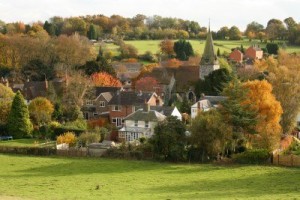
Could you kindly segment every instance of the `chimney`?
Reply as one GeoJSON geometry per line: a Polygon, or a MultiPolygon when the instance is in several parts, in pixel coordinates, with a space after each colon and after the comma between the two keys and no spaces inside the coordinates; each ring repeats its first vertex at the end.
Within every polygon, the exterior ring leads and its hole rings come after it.
{"type": "Polygon", "coordinates": [[[45,74],[45,87],[47,91],[48,89],[48,81],[45,74]]]}
{"type": "Polygon", "coordinates": [[[150,105],[145,101],[143,109],[144,112],[149,112],[150,110],[150,105]]]}

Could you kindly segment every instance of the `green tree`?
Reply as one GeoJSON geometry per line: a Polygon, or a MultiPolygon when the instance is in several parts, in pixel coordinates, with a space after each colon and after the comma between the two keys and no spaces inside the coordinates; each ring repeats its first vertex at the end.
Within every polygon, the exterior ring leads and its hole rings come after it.
{"type": "Polygon", "coordinates": [[[244,139],[250,134],[256,134],[255,128],[257,123],[257,119],[258,111],[252,108],[250,103],[246,103],[248,100],[247,96],[248,92],[242,85],[236,77],[231,82],[227,84],[222,93],[222,95],[227,97],[227,99],[221,103],[220,111],[224,117],[225,122],[232,128],[233,134],[233,140],[232,147],[234,151],[238,143],[244,139]]]}
{"type": "Polygon", "coordinates": [[[47,21],[46,20],[43,27],[45,31],[46,29],[47,33],[51,36],[54,36],[55,34],[55,26],[51,23],[50,23],[47,21]]]}
{"type": "Polygon", "coordinates": [[[240,30],[237,28],[239,27],[233,26],[229,29],[229,39],[232,40],[240,40],[242,37],[240,30]]]}
{"type": "Polygon", "coordinates": [[[11,110],[11,104],[15,94],[14,93],[10,88],[0,83],[0,111],[1,109],[0,116],[0,125],[5,125],[7,122],[10,110],[11,110]]]}
{"type": "Polygon", "coordinates": [[[13,100],[11,110],[8,119],[8,128],[9,134],[10,134],[15,138],[21,138],[26,136],[30,136],[31,133],[33,129],[33,127],[29,117],[29,113],[28,108],[22,95],[18,90],[13,100]]]}
{"type": "Polygon", "coordinates": [[[268,43],[266,46],[266,48],[269,54],[272,54],[277,55],[278,53],[279,48],[278,44],[274,43],[268,43]]]}
{"type": "Polygon", "coordinates": [[[186,137],[185,133],[186,129],[183,123],[175,117],[171,116],[166,118],[163,122],[159,122],[157,126],[155,128],[153,137],[149,141],[152,146],[155,156],[161,159],[172,161],[179,161],[184,159],[185,157],[185,153],[186,137]]]}
{"type": "Polygon", "coordinates": [[[92,40],[97,40],[98,37],[95,26],[94,24],[91,24],[88,32],[88,38],[92,40]]]}
{"type": "Polygon", "coordinates": [[[203,112],[196,117],[192,122],[190,127],[191,135],[190,141],[194,148],[201,152],[201,157],[202,163],[207,156],[212,157],[216,157],[219,153],[223,153],[225,149],[226,144],[232,138],[231,136],[232,132],[231,127],[226,124],[223,120],[222,115],[216,110],[211,110],[207,112],[203,112]]]}
{"type": "Polygon", "coordinates": [[[185,41],[187,40],[180,39],[180,40],[174,43],[174,52],[176,53],[176,57],[181,60],[188,60],[190,56],[193,56],[194,54],[193,48],[192,47],[190,43],[191,42],[185,41]]]}

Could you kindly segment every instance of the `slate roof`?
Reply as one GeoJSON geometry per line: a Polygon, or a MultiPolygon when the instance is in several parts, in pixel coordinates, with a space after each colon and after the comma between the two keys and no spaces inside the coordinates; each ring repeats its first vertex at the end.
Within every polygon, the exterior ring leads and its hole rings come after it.
{"type": "Polygon", "coordinates": [[[150,106],[150,110],[154,110],[166,116],[171,116],[172,113],[175,108],[176,107],[166,106],[150,106]]]}
{"type": "Polygon", "coordinates": [[[108,92],[115,93],[122,88],[118,87],[95,87],[95,96],[97,97],[102,93],[108,92]]]}
{"type": "Polygon", "coordinates": [[[206,99],[213,105],[217,105],[221,103],[223,101],[227,99],[227,97],[223,96],[206,96],[202,99],[206,99]]]}
{"type": "Polygon", "coordinates": [[[127,116],[124,120],[142,121],[149,121],[154,122],[163,121],[166,117],[166,116],[154,110],[150,110],[145,112],[143,109],[140,109],[135,112],[127,116]]]}
{"type": "Polygon", "coordinates": [[[23,91],[25,99],[30,100],[34,99],[35,98],[40,96],[45,97],[47,94],[47,86],[48,88],[46,81],[29,81],[24,84],[23,91]]]}
{"type": "Polygon", "coordinates": [[[117,93],[114,95],[109,103],[109,105],[142,105],[146,102],[148,102],[154,93],[152,92],[142,92],[122,91],[118,93],[117,93]]]}

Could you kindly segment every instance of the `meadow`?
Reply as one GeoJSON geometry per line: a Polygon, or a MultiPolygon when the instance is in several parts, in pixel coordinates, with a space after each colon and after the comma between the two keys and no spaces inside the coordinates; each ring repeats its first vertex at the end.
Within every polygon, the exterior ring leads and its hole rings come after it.
{"type": "Polygon", "coordinates": [[[299,182],[300,172],[300,168],[289,168],[270,166],[258,166],[237,165],[225,166],[209,164],[178,164],[162,163],[146,161],[133,161],[98,158],[73,158],[51,157],[38,157],[7,155],[0,154],[0,199],[22,200],[35,199],[51,199],[55,200],[66,199],[149,199],[234,199],[300,199],[300,187],[299,182]]]}
{"type": "MultiPolygon", "coordinates": [[[[242,44],[244,48],[245,49],[254,44],[256,44],[263,48],[267,45],[266,44],[259,41],[258,40],[250,42],[250,41],[244,39],[244,40],[235,41],[223,40],[214,40],[214,46],[216,53],[218,48],[220,49],[220,53],[222,54],[222,53],[226,52],[230,53],[232,48],[241,47],[242,44]]],[[[125,41],[126,44],[130,44],[134,46],[138,49],[138,54],[142,54],[148,51],[153,52],[151,53],[155,54],[159,52],[159,44],[162,40],[134,40],[132,41],[125,41]]],[[[192,45],[195,52],[199,54],[203,54],[205,44],[205,40],[189,40],[189,41],[192,45]]],[[[118,46],[111,43],[105,45],[105,49],[107,50],[111,50],[114,54],[114,55],[118,55],[118,46]]],[[[289,53],[298,52],[300,52],[300,46],[287,46],[285,50],[289,53]]]]}

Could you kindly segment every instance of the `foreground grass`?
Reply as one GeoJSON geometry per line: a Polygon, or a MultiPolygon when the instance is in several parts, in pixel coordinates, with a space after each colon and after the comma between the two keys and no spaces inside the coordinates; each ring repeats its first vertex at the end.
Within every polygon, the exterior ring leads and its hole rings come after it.
{"type": "Polygon", "coordinates": [[[7,146],[16,147],[14,146],[23,147],[55,147],[55,141],[48,141],[40,139],[13,139],[15,140],[10,140],[0,141],[0,146],[7,146]]]}
{"type": "Polygon", "coordinates": [[[102,159],[72,158],[59,158],[55,157],[51,158],[4,155],[0,155],[0,199],[6,198],[17,199],[113,199],[299,199],[300,189],[300,168],[285,168],[269,166],[235,166],[227,167],[210,165],[186,164],[166,164],[151,162],[102,159]]]}

